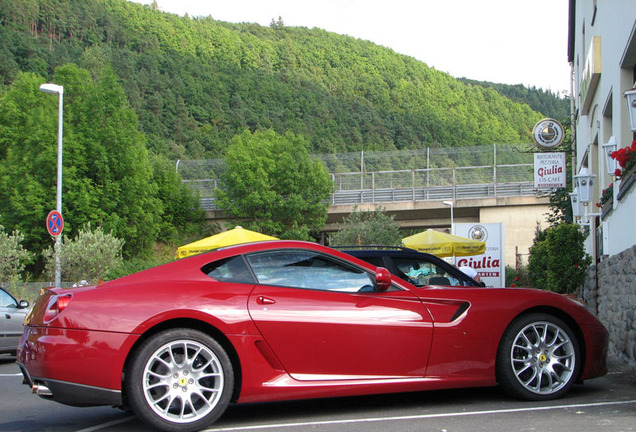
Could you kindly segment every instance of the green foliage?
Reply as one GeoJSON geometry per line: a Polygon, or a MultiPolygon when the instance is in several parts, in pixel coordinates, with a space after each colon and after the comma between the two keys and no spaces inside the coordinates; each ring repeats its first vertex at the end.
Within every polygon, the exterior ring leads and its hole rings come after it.
{"type": "MultiPolygon", "coordinates": [[[[254,198],[251,208],[238,197],[236,219],[254,216],[254,229],[285,237],[307,238],[324,223],[324,173],[308,175],[315,168],[309,163],[293,168],[297,151],[302,161],[306,152],[319,153],[470,146],[528,142],[533,125],[543,116],[522,103],[512,102],[493,89],[465,84],[414,59],[368,42],[315,29],[287,27],[280,18],[269,26],[221,23],[209,17],[182,17],[123,0],[0,0],[0,200],[4,203],[0,223],[23,233],[26,250],[41,251],[51,242],[44,229],[45,215],[54,207],[56,166],[57,100],[37,89],[45,80],[64,86],[64,161],[63,210],[66,233],[71,236],[87,222],[100,227],[125,240],[124,257],[148,259],[156,240],[169,242],[202,229],[194,198],[171,171],[169,160],[223,157],[228,142],[245,132],[268,131],[293,142],[302,141],[302,149],[267,150],[277,163],[272,165],[257,157],[274,182],[301,187],[277,191],[275,202],[254,198]],[[295,172],[286,183],[275,172],[295,172]],[[303,175],[320,183],[303,186],[303,175]]],[[[263,196],[270,198],[273,188],[264,180],[238,171],[263,189],[263,196]]]]}
{"type": "MultiPolygon", "coordinates": [[[[547,220],[551,227],[563,223],[573,223],[573,214],[570,197],[569,195],[570,191],[568,188],[559,188],[551,193],[549,198],[550,202],[549,207],[551,212],[547,214],[547,220]]],[[[571,175],[567,177],[571,180],[571,175]]]]}
{"type": "Polygon", "coordinates": [[[233,138],[225,157],[227,170],[222,179],[222,184],[217,191],[218,205],[224,209],[232,222],[252,230],[275,236],[282,239],[292,239],[311,240],[310,233],[320,231],[326,222],[328,201],[332,188],[330,177],[322,163],[311,158],[305,139],[292,133],[280,135],[272,130],[252,133],[246,131],[233,138]]]}
{"type": "MultiPolygon", "coordinates": [[[[65,229],[68,233],[88,222],[102,225],[127,242],[127,252],[131,254],[143,253],[153,245],[160,229],[163,211],[143,135],[137,130],[137,116],[131,108],[112,70],[105,68],[97,81],[93,81],[87,71],[71,64],[58,68],[54,81],[64,86],[63,214],[66,222],[65,229]]],[[[0,199],[5,203],[1,217],[3,224],[18,229],[25,233],[25,243],[30,250],[43,250],[50,241],[43,228],[47,212],[55,208],[57,155],[57,98],[39,91],[39,85],[45,80],[32,74],[21,74],[0,101],[0,142],[3,162],[0,166],[0,199]]]]}
{"type": "Polygon", "coordinates": [[[520,84],[512,85],[503,84],[488,82],[482,82],[465,78],[458,79],[467,84],[475,85],[496,90],[497,92],[515,102],[528,104],[534,110],[541,113],[550,118],[557,119],[564,119],[569,117],[570,109],[570,99],[548,90],[538,89],[535,87],[526,87],[520,84]]]}
{"type": "MultiPolygon", "coordinates": [[[[104,280],[109,272],[117,270],[122,264],[122,249],[124,241],[115,237],[110,233],[105,233],[101,226],[92,230],[89,223],[80,228],[76,236],[71,240],[65,235],[62,241],[60,255],[62,280],[77,283],[84,281],[91,283],[96,283],[100,280],[104,280]]],[[[49,247],[43,253],[46,263],[46,272],[52,280],[55,271],[55,253],[53,248],[49,247]]]]}
{"type": "Polygon", "coordinates": [[[22,242],[24,239],[24,235],[15,229],[10,235],[5,230],[4,226],[0,225],[0,286],[3,282],[8,283],[20,281],[21,276],[25,269],[27,264],[32,261],[33,255],[23,247],[22,242]]]}
{"type": "Polygon", "coordinates": [[[506,279],[505,284],[506,287],[531,287],[530,276],[529,277],[527,266],[522,265],[517,268],[510,266],[506,265],[506,269],[505,276],[506,279]]]}
{"type": "Polygon", "coordinates": [[[356,207],[353,212],[343,219],[343,224],[338,224],[339,230],[330,236],[330,244],[334,246],[355,245],[377,245],[398,246],[402,246],[402,235],[399,230],[399,225],[393,220],[393,216],[388,216],[384,209],[380,208],[373,211],[361,211],[356,207]]]}
{"type": "Polygon", "coordinates": [[[151,161],[153,169],[153,183],[157,188],[157,195],[161,198],[163,206],[163,214],[158,240],[165,241],[180,240],[184,232],[192,231],[193,227],[199,234],[203,234],[202,230],[195,228],[204,225],[204,213],[201,209],[198,195],[183,183],[175,168],[175,163],[160,155],[151,155],[151,161]]]}
{"type": "Polygon", "coordinates": [[[574,293],[579,286],[584,282],[586,269],[591,264],[591,257],[585,253],[583,242],[585,238],[580,228],[577,224],[562,223],[542,231],[538,231],[533,245],[530,249],[528,272],[533,287],[545,289],[559,293],[574,293]]]}
{"type": "Polygon", "coordinates": [[[117,72],[129,101],[139,117],[140,128],[147,136],[149,149],[172,159],[221,157],[226,142],[246,129],[251,131],[272,129],[281,135],[288,131],[307,138],[312,153],[419,148],[429,145],[454,146],[527,142],[533,126],[541,116],[523,103],[512,102],[492,89],[465,84],[414,59],[369,42],[320,30],[286,26],[280,18],[269,27],[252,24],[228,24],[205,17],[182,17],[123,0],[28,0],[2,0],[0,15],[1,78],[4,83],[12,83],[20,71],[47,76],[59,66],[72,62],[88,70],[96,80],[108,65],[117,72]]]}
{"type": "Polygon", "coordinates": [[[151,268],[157,266],[170,262],[174,260],[174,249],[168,255],[164,249],[152,255],[133,257],[124,260],[121,266],[109,270],[106,276],[106,279],[111,280],[151,268]]]}

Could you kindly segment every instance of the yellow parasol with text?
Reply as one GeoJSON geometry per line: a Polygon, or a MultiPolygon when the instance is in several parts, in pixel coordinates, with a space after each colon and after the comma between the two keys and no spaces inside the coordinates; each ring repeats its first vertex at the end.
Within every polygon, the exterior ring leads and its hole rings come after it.
{"type": "Polygon", "coordinates": [[[430,229],[408,237],[403,238],[403,243],[406,247],[435,255],[439,257],[464,256],[477,255],[484,253],[486,246],[485,242],[479,241],[434,230],[430,229]]]}

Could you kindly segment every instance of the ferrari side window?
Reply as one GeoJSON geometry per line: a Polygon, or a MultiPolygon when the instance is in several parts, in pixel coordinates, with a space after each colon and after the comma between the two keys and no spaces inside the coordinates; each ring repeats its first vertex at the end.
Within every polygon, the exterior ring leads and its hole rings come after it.
{"type": "Polygon", "coordinates": [[[286,250],[248,255],[247,260],[258,280],[261,284],[300,288],[335,291],[358,292],[364,288],[372,290],[373,286],[369,274],[358,268],[350,267],[319,254],[308,251],[286,250]]]}
{"type": "Polygon", "coordinates": [[[210,277],[218,281],[227,282],[253,284],[255,283],[254,277],[248,268],[242,256],[237,256],[213,262],[208,264],[202,268],[202,271],[210,277]]]}

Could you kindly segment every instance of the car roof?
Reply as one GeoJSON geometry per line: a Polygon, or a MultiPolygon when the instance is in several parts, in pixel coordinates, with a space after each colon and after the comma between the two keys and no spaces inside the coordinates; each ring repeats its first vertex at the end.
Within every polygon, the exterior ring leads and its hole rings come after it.
{"type": "Polygon", "coordinates": [[[412,249],[404,247],[394,246],[364,245],[366,246],[333,246],[332,248],[342,251],[354,256],[384,256],[389,255],[395,257],[419,257],[424,258],[424,257],[435,260],[439,260],[440,258],[434,255],[422,252],[412,249]]]}

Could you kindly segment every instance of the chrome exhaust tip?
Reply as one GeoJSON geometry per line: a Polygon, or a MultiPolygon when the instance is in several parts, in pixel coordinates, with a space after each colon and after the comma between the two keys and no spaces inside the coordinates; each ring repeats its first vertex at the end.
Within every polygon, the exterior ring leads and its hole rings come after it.
{"type": "Polygon", "coordinates": [[[51,397],[53,394],[51,390],[46,386],[42,384],[34,384],[32,388],[32,393],[43,397],[51,397]]]}

